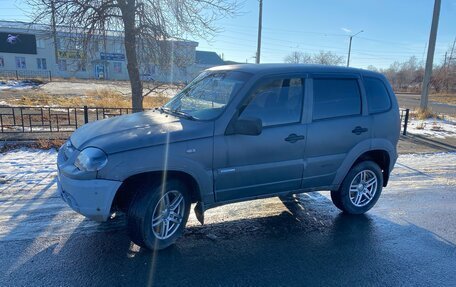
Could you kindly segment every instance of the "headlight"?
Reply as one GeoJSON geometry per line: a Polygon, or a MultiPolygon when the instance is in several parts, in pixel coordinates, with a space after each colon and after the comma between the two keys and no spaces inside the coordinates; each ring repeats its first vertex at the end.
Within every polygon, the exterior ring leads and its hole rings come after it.
{"type": "Polygon", "coordinates": [[[68,160],[71,155],[74,151],[74,148],[70,140],[68,140],[62,147],[65,160],[68,160]]]}
{"type": "Polygon", "coordinates": [[[102,150],[97,148],[90,147],[81,151],[76,160],[74,164],[79,170],[84,171],[97,171],[101,169],[106,165],[108,160],[106,154],[102,150]]]}

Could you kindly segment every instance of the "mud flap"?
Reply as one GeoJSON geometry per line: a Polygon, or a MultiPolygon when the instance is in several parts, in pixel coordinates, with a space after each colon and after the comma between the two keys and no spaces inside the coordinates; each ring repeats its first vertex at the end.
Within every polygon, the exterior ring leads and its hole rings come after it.
{"type": "Polygon", "coordinates": [[[197,220],[202,224],[200,225],[204,225],[204,204],[202,202],[198,202],[195,207],[194,210],[197,220]]]}

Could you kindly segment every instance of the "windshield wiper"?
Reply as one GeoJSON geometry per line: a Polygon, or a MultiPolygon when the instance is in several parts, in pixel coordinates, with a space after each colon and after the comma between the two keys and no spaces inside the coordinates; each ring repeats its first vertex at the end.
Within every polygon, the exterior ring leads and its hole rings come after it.
{"type": "Polygon", "coordinates": [[[196,118],[189,114],[179,110],[170,110],[170,112],[179,116],[181,116],[187,119],[192,120],[196,120],[196,118]]]}
{"type": "Polygon", "coordinates": [[[160,111],[168,114],[175,115],[191,120],[196,120],[198,119],[189,114],[179,110],[174,110],[166,108],[160,107],[159,108],[160,111]]]}

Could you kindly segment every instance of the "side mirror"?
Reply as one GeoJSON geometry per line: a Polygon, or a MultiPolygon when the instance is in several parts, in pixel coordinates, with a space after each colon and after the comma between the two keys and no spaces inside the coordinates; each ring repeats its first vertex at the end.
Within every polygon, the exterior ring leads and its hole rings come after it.
{"type": "Polygon", "coordinates": [[[227,134],[253,135],[251,136],[260,135],[262,132],[262,120],[257,118],[238,118],[232,125],[227,134]]]}

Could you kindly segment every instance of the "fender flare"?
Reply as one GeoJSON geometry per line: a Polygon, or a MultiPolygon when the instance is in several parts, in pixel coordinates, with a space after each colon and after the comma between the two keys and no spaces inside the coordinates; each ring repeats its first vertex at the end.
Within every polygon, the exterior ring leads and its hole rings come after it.
{"type": "Polygon", "coordinates": [[[371,139],[365,140],[359,143],[348,152],[343,162],[337,171],[334,179],[332,185],[338,188],[353,165],[358,159],[362,155],[367,152],[375,150],[379,150],[386,151],[390,157],[389,172],[392,170],[397,159],[397,154],[396,149],[390,141],[383,139],[371,139]]]}
{"type": "MultiPolygon", "coordinates": [[[[213,179],[213,175],[211,170],[205,170],[202,165],[194,161],[184,158],[174,159],[170,157],[168,160],[167,168],[166,168],[168,172],[178,172],[186,174],[191,177],[192,177],[198,187],[198,193],[199,197],[203,202],[208,203],[214,203],[214,194],[212,181],[213,179]]],[[[150,173],[163,172],[163,165],[158,165],[144,166],[129,170],[128,173],[122,174],[118,180],[124,182],[128,179],[134,176],[142,174],[150,173]]]]}

